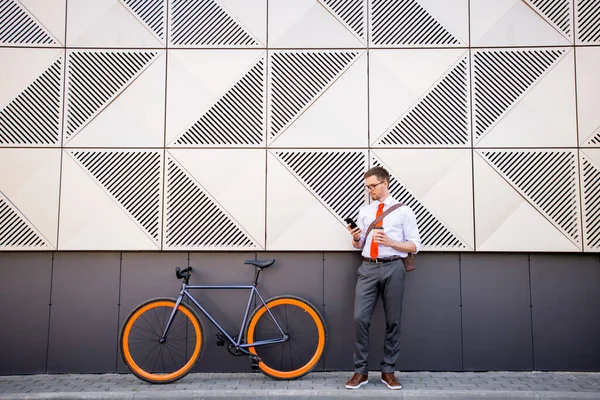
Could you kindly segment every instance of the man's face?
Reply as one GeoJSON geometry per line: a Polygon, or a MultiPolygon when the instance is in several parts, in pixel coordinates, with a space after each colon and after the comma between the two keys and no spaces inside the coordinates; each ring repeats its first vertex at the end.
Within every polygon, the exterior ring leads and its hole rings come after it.
{"type": "Polygon", "coordinates": [[[388,182],[380,180],[377,176],[373,175],[365,178],[365,185],[370,195],[372,200],[380,200],[388,194],[388,182]]]}

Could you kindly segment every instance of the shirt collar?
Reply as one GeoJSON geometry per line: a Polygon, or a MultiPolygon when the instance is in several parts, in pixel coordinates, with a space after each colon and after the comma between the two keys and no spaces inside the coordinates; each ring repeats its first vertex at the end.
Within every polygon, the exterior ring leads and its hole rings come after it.
{"type": "MultiPolygon", "coordinates": [[[[391,194],[383,201],[383,204],[385,204],[385,206],[389,206],[396,202],[395,201],[391,194]]],[[[375,203],[377,206],[382,203],[378,200],[375,203]]]]}

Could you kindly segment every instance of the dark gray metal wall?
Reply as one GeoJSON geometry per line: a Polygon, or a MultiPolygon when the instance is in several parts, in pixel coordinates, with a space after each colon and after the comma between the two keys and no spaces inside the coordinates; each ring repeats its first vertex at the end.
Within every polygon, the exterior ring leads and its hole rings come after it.
{"type": "MultiPolygon", "coordinates": [[[[180,284],[174,277],[174,267],[194,266],[193,283],[214,284],[249,283],[253,276],[253,268],[242,263],[249,258],[277,258],[277,263],[261,275],[260,290],[267,297],[285,293],[306,297],[324,314],[328,332],[328,345],[318,370],[352,370],[352,310],[356,270],[361,261],[357,253],[335,252],[232,253],[54,252],[2,252],[0,258],[0,374],[127,372],[118,353],[118,334],[120,325],[134,306],[149,298],[176,295],[180,284]]],[[[402,351],[398,366],[399,370],[549,370],[600,371],[600,260],[598,254],[458,253],[422,253],[417,257],[418,269],[407,276],[403,318],[402,351]]],[[[248,293],[240,291],[201,291],[198,296],[231,333],[238,331],[248,293]]],[[[205,320],[207,344],[195,371],[249,371],[248,358],[230,356],[223,347],[215,347],[214,328],[205,320]]],[[[379,303],[373,316],[370,362],[370,369],[378,369],[382,351],[384,327],[383,312],[379,303]]]]}

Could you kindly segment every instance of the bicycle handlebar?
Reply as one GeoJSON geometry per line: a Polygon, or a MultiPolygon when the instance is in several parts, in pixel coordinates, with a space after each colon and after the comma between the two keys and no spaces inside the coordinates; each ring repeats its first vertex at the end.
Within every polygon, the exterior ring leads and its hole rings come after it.
{"type": "Polygon", "coordinates": [[[191,275],[192,267],[188,267],[182,270],[180,269],[182,268],[177,267],[176,270],[176,275],[177,279],[185,279],[187,284],[187,282],[191,275]]]}

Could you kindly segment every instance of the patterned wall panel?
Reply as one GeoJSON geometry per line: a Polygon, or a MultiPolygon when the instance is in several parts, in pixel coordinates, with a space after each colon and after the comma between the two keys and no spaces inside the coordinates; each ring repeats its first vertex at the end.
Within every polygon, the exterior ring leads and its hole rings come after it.
{"type": "Polygon", "coordinates": [[[275,147],[367,147],[367,57],[364,51],[338,50],[322,50],[320,51],[275,51],[270,54],[269,63],[270,74],[269,89],[268,140],[269,145],[275,147]]]}
{"type": "Polygon", "coordinates": [[[66,90],[66,114],[64,136],[64,145],[72,147],[164,147],[164,124],[165,56],[164,51],[120,50],[72,50],[67,53],[68,60],[66,90]]]}
{"type": "Polygon", "coordinates": [[[580,152],[580,170],[582,184],[583,222],[584,240],[584,251],[600,251],[600,149],[585,149],[580,152]]]}
{"type": "Polygon", "coordinates": [[[462,50],[372,50],[370,60],[370,87],[371,147],[470,147],[470,133],[471,129],[469,64],[468,53],[462,50]]]}
{"type": "Polygon", "coordinates": [[[168,75],[169,87],[167,105],[167,146],[172,147],[189,147],[264,146],[265,141],[266,97],[266,59],[264,51],[246,50],[170,50],[169,55],[168,75]]]}
{"type": "Polygon", "coordinates": [[[579,251],[582,247],[580,205],[579,195],[578,162],[575,150],[553,150],[487,149],[477,151],[475,158],[475,211],[477,231],[477,249],[482,250],[572,251],[579,251]]]}
{"type": "Polygon", "coordinates": [[[45,250],[56,249],[56,244],[58,217],[58,203],[60,164],[60,149],[0,149],[0,168],[3,172],[0,176],[0,250],[45,250]]]}
{"type": "Polygon", "coordinates": [[[459,250],[464,251],[474,250],[472,191],[472,171],[471,151],[467,149],[444,150],[424,149],[381,149],[372,151],[371,166],[383,166],[391,173],[390,192],[395,199],[411,207],[416,215],[424,250],[459,250]]]}
{"type": "Polygon", "coordinates": [[[91,2],[87,0],[69,0],[68,5],[67,32],[67,45],[76,47],[143,48],[157,48],[164,47],[166,42],[165,34],[166,28],[166,8],[167,0],[95,0],[91,2]]]}
{"type": "Polygon", "coordinates": [[[595,0],[574,0],[576,4],[576,18],[575,18],[577,29],[577,44],[600,44],[600,3],[595,0]]]}
{"type": "Polygon", "coordinates": [[[576,50],[576,62],[578,121],[579,145],[585,147],[600,147],[600,113],[598,112],[600,101],[600,74],[598,74],[598,67],[600,64],[600,47],[578,47],[576,50]]]}
{"type": "Polygon", "coordinates": [[[573,43],[573,17],[572,0],[496,0],[492,2],[485,0],[470,0],[471,28],[471,38],[473,46],[535,46],[568,45],[573,43]]]}
{"type": "Polygon", "coordinates": [[[0,40],[0,46],[11,46],[60,47],[64,45],[65,25],[65,14],[66,2],[62,0],[0,0],[0,40]]]}
{"type": "Polygon", "coordinates": [[[462,0],[433,1],[428,0],[370,0],[370,44],[374,47],[422,47],[459,46],[463,47],[468,45],[468,1],[462,0]]]}
{"type": "Polygon", "coordinates": [[[138,249],[157,250],[161,248],[161,234],[163,163],[163,151],[149,150],[91,149],[72,149],[63,151],[59,248],[65,250],[87,249],[92,250],[138,249]]]}
{"type": "Polygon", "coordinates": [[[164,217],[164,249],[225,250],[248,249],[264,249],[265,187],[265,165],[264,150],[192,150],[175,149],[167,151],[166,164],[166,201],[164,217]]]}
{"type": "Polygon", "coordinates": [[[357,150],[295,150],[269,150],[267,165],[267,248],[273,250],[297,249],[316,250],[346,250],[352,248],[343,218],[349,217],[356,218],[360,207],[365,203],[366,197],[362,175],[367,168],[367,156],[365,151],[357,150]]]}
{"type": "Polygon", "coordinates": [[[0,0],[0,164],[6,172],[0,180],[0,249],[115,250],[352,250],[343,219],[355,215],[368,200],[362,176],[369,166],[382,164],[392,172],[392,194],[414,208],[422,230],[425,249],[435,251],[599,251],[597,195],[600,139],[600,6],[593,0],[0,0]]]}
{"type": "Polygon", "coordinates": [[[171,47],[266,47],[266,0],[171,0],[169,4],[170,33],[169,39],[171,47]]]}
{"type": "Polygon", "coordinates": [[[574,77],[574,50],[563,48],[536,48],[534,49],[500,49],[478,50],[472,52],[473,64],[474,120],[473,129],[474,141],[477,146],[492,147],[496,146],[509,147],[575,147],[577,143],[574,77]]]}
{"type": "Polygon", "coordinates": [[[287,0],[269,0],[269,46],[277,48],[355,48],[366,47],[367,31],[367,0],[300,0],[291,2],[287,0]]]}
{"type": "Polygon", "coordinates": [[[62,127],[62,101],[64,66],[64,51],[60,50],[22,49],[12,49],[0,48],[0,57],[3,61],[0,65],[0,75],[11,79],[0,79],[0,146],[58,146],[62,127]]]}

